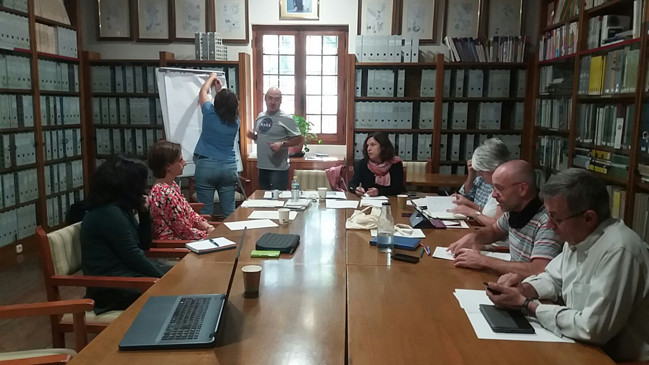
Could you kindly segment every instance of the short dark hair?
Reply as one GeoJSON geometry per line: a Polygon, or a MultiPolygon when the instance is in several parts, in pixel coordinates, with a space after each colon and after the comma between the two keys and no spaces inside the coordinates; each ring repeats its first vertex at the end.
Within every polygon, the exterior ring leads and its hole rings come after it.
{"type": "Polygon", "coordinates": [[[390,160],[396,155],[395,150],[393,145],[386,134],[381,132],[376,132],[369,135],[365,140],[363,146],[363,155],[366,160],[369,161],[369,158],[367,152],[367,142],[370,138],[374,138],[381,147],[381,151],[380,156],[382,162],[390,160]]]}
{"type": "Polygon", "coordinates": [[[215,111],[223,123],[224,122],[226,125],[231,126],[236,125],[236,122],[239,116],[239,104],[237,96],[231,91],[227,89],[223,89],[217,93],[214,99],[214,103],[215,111]]]}
{"type": "Polygon", "coordinates": [[[89,209],[97,208],[111,203],[126,211],[145,211],[144,198],[148,174],[148,169],[142,162],[119,155],[115,155],[106,160],[94,173],[91,181],[90,190],[88,197],[89,209]]]}
{"type": "Polygon", "coordinates": [[[149,151],[148,156],[147,163],[152,172],[155,177],[161,179],[166,177],[167,171],[167,165],[174,163],[181,157],[182,150],[180,144],[164,140],[160,140],[154,144],[149,151]]]}

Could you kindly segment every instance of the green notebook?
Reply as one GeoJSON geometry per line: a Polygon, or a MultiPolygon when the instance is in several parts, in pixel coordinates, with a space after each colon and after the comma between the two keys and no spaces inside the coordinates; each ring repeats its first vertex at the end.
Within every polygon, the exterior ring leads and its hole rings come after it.
{"type": "Polygon", "coordinates": [[[280,251],[273,251],[257,250],[253,250],[251,253],[251,257],[254,258],[276,258],[280,257],[280,251]]]}

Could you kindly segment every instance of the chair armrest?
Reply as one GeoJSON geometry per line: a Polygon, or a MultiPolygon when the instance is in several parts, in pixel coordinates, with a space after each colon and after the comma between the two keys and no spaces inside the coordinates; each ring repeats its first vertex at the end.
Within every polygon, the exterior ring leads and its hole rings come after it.
{"type": "Polygon", "coordinates": [[[200,210],[206,205],[203,203],[189,203],[190,206],[195,212],[200,214],[200,210]]]}
{"type": "Polygon", "coordinates": [[[38,316],[57,315],[71,313],[81,313],[92,310],[94,307],[94,300],[90,299],[79,299],[75,300],[66,300],[50,302],[46,302],[0,306],[0,318],[8,318],[31,317],[38,316]]]}
{"type": "Polygon", "coordinates": [[[153,248],[145,252],[145,255],[150,258],[182,258],[189,253],[189,250],[185,248],[153,248]]]}
{"type": "Polygon", "coordinates": [[[143,292],[149,289],[159,278],[145,277],[122,277],[100,276],[67,275],[56,275],[51,278],[52,285],[59,286],[93,287],[104,288],[123,288],[138,289],[143,292]]]}
{"type": "Polygon", "coordinates": [[[65,354],[57,354],[59,355],[38,356],[40,357],[18,359],[12,360],[0,360],[0,365],[62,365],[66,364],[72,360],[72,356],[65,354]]]}
{"type": "Polygon", "coordinates": [[[249,184],[251,183],[251,180],[243,176],[239,175],[239,179],[242,183],[249,184]]]}
{"type": "Polygon", "coordinates": [[[193,241],[185,240],[153,240],[152,243],[152,248],[157,249],[161,249],[174,248],[172,249],[185,248],[186,243],[192,242],[193,241]]]}

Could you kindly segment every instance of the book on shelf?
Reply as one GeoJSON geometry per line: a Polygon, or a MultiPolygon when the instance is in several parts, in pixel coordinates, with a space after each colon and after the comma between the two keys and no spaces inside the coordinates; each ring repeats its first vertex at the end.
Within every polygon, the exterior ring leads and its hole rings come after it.
{"type": "Polygon", "coordinates": [[[575,150],[575,154],[573,160],[573,165],[580,167],[605,175],[617,178],[626,179],[628,175],[629,157],[627,156],[600,150],[577,147],[575,150]]]}
{"type": "Polygon", "coordinates": [[[609,196],[609,203],[611,215],[612,217],[617,218],[623,220],[624,216],[626,197],[626,190],[618,186],[611,185],[607,185],[607,189],[609,196]]]}
{"type": "Polygon", "coordinates": [[[30,43],[29,22],[27,17],[16,15],[9,13],[0,11],[0,48],[12,50],[16,48],[23,49],[30,49],[30,43]]]}
{"type": "Polygon", "coordinates": [[[645,193],[636,193],[634,200],[634,212],[633,217],[632,228],[645,242],[649,241],[649,194],[645,193]]]}
{"type": "Polygon", "coordinates": [[[633,93],[636,89],[640,51],[638,47],[627,46],[623,49],[615,50],[609,52],[605,55],[595,56],[586,56],[581,59],[581,66],[579,88],[579,94],[584,95],[606,95],[622,93],[633,93]]]}
{"type": "Polygon", "coordinates": [[[578,15],[579,7],[579,0],[557,0],[548,3],[547,8],[547,25],[551,26],[574,16],[578,15]]]}
{"type": "Polygon", "coordinates": [[[572,99],[568,98],[562,98],[564,99],[543,100],[539,99],[537,100],[535,126],[556,130],[568,130],[568,129],[572,107],[572,99]]]}
{"type": "Polygon", "coordinates": [[[34,0],[34,12],[36,16],[52,20],[64,24],[71,25],[70,19],[67,12],[65,7],[64,0],[34,0]]]}
{"type": "Polygon", "coordinates": [[[562,137],[546,136],[540,136],[537,138],[536,153],[536,162],[541,166],[550,168],[556,170],[563,170],[567,168],[568,158],[568,140],[562,137]]]}
{"type": "Polygon", "coordinates": [[[588,104],[578,104],[577,125],[577,141],[583,143],[619,149],[631,149],[634,115],[634,105],[626,105],[622,104],[610,105],[588,104]]]}
{"type": "Polygon", "coordinates": [[[559,65],[542,66],[539,71],[539,94],[555,94],[566,95],[572,93],[573,81],[573,70],[559,65]]]}
{"type": "Polygon", "coordinates": [[[578,22],[572,22],[574,23],[567,24],[546,32],[539,38],[539,61],[544,61],[573,54],[576,53],[579,34],[578,33],[578,22]]]}
{"type": "Polygon", "coordinates": [[[451,62],[469,62],[482,63],[489,62],[520,63],[525,62],[527,58],[527,51],[529,43],[529,37],[525,36],[501,36],[503,37],[479,38],[454,38],[444,37],[444,43],[449,49],[451,62]]]}

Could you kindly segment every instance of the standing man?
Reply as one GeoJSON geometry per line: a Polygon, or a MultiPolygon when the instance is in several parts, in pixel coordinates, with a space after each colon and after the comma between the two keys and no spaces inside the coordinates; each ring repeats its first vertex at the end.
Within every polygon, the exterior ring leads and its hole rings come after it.
{"type": "Polygon", "coordinates": [[[248,137],[257,142],[257,160],[259,189],[270,190],[276,189],[287,190],[289,181],[289,164],[288,147],[297,146],[304,141],[297,124],[292,116],[280,110],[282,99],[281,91],[277,88],[271,86],[266,93],[265,100],[267,110],[259,114],[255,122],[254,131],[248,131],[248,137]]]}

